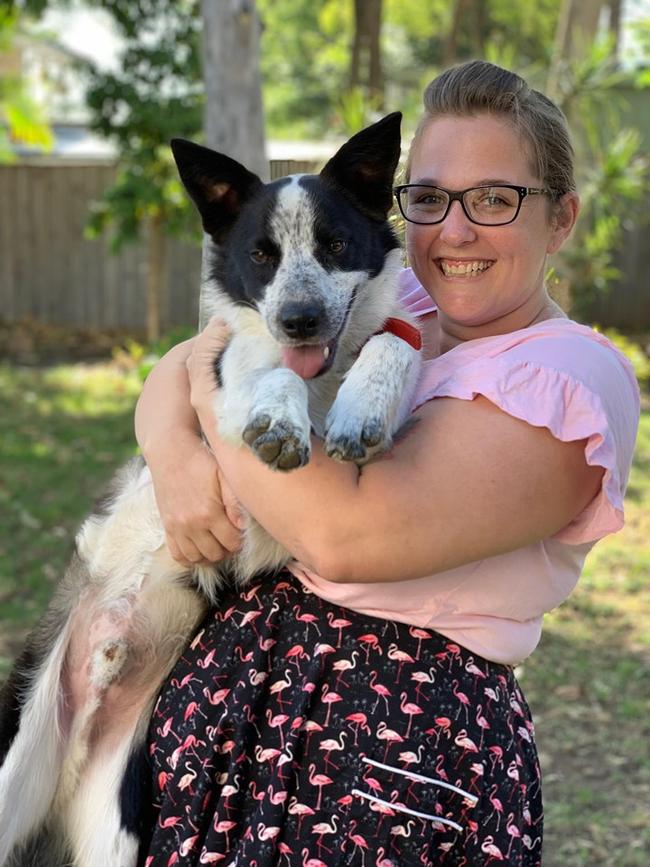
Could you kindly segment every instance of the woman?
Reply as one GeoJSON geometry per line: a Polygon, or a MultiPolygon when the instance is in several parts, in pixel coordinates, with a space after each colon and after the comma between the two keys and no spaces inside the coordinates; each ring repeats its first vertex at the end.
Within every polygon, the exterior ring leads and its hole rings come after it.
{"type": "Polygon", "coordinates": [[[547,258],[566,242],[578,213],[569,137],[561,111],[517,76],[485,62],[472,62],[443,73],[429,85],[398,200],[406,222],[410,268],[402,274],[402,298],[419,316],[427,357],[411,430],[388,457],[359,470],[327,459],[317,445],[310,466],[286,476],[272,473],[249,454],[221,443],[211,409],[211,359],[228,337],[218,323],[165,358],[146,385],[137,413],[137,436],[150,466],[171,546],[180,560],[218,559],[237,547],[237,500],[296,557],[288,571],[225,599],[206,621],[161,694],[150,728],[154,794],[148,865],[213,863],[257,865],[481,865],[500,860],[519,865],[541,864],[542,806],[533,724],[512,670],[538,643],[543,614],[567,597],[595,540],[622,526],[622,504],[638,418],[638,393],[629,365],[604,338],[566,318],[544,288],[547,258]],[[197,418],[211,445],[214,457],[199,443],[197,418]],[[224,485],[216,485],[216,459],[224,485]]]}

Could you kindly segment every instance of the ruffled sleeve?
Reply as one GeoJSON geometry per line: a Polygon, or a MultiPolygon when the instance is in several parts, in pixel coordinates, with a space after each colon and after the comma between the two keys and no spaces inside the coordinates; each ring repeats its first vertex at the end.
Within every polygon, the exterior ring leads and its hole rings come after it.
{"type": "Polygon", "coordinates": [[[399,279],[399,288],[398,293],[400,302],[408,311],[416,316],[421,316],[432,312],[437,309],[432,300],[416,278],[411,268],[405,268],[400,272],[399,279]]]}
{"type": "Polygon", "coordinates": [[[435,397],[454,397],[469,400],[481,394],[505,412],[536,427],[546,427],[557,439],[567,442],[584,440],[587,464],[605,468],[601,489],[581,514],[553,537],[569,545],[591,542],[620,529],[624,523],[623,499],[631,465],[640,411],[638,387],[630,363],[605,337],[569,320],[551,320],[518,332],[469,342],[426,364],[417,397],[417,406],[435,397]]]}

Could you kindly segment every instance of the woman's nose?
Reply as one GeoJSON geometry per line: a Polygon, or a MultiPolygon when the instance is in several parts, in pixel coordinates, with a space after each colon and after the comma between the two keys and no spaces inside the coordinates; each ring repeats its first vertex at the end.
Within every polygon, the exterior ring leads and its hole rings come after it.
{"type": "Polygon", "coordinates": [[[454,201],[451,205],[450,209],[445,219],[441,224],[440,235],[440,239],[451,245],[457,246],[469,243],[476,238],[475,226],[469,219],[465,213],[459,201],[454,201]]]}

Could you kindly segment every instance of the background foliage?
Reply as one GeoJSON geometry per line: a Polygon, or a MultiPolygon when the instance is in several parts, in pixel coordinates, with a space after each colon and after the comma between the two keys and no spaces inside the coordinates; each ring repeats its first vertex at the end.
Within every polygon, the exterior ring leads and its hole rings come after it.
{"type": "MultiPolygon", "coordinates": [[[[637,25],[637,70],[622,70],[620,51],[621,3],[610,0],[539,0],[535,5],[524,0],[375,0],[370,4],[380,26],[362,35],[366,41],[376,39],[381,59],[381,78],[373,82],[371,70],[364,68],[358,81],[351,60],[364,23],[356,18],[354,0],[256,0],[262,23],[261,60],[267,133],[270,138],[317,139],[346,136],[391,109],[403,111],[405,143],[418,120],[422,87],[447,64],[481,56],[519,71],[538,89],[550,91],[569,117],[577,147],[579,184],[585,208],[573,241],[555,263],[557,294],[565,301],[570,297],[575,317],[585,317],[594,298],[609,289],[619,276],[615,257],[626,226],[644,220],[642,204],[647,191],[647,142],[621,121],[625,108],[620,86],[647,87],[650,81],[650,17],[637,25]],[[597,12],[610,22],[597,39],[597,12]],[[576,27],[572,37],[561,29],[564,20],[576,27]]],[[[88,0],[87,4],[109,12],[125,44],[118,72],[107,73],[87,65],[88,101],[94,129],[118,144],[121,168],[116,182],[97,203],[87,228],[91,237],[108,230],[116,249],[145,235],[150,242],[148,303],[151,339],[158,333],[156,305],[160,295],[167,235],[189,234],[196,225],[170,159],[168,145],[170,137],[200,138],[203,107],[203,74],[218,75],[218,70],[202,70],[200,50],[200,0],[88,0]]],[[[44,135],[17,90],[15,94],[9,108],[0,88],[0,116],[13,117],[14,135],[44,135]]],[[[18,10],[36,15],[48,5],[46,0],[22,0],[0,24],[0,35],[10,33],[18,10]]],[[[75,5],[80,0],[50,0],[50,5],[75,5]]]]}
{"type": "MultiPolygon", "coordinates": [[[[51,146],[53,139],[45,118],[43,108],[36,103],[29,93],[25,84],[18,75],[7,74],[0,78],[0,163],[13,161],[14,155],[11,143],[14,141],[48,150],[51,146]]],[[[0,54],[9,50],[20,29],[20,18],[18,10],[8,6],[4,7],[0,6],[0,54]]]]}

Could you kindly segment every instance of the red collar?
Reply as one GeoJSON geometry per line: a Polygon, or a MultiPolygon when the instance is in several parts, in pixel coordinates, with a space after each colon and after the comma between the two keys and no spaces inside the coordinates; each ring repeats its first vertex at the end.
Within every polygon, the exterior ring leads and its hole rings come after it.
{"type": "Polygon", "coordinates": [[[387,333],[392,333],[409,344],[417,351],[421,350],[422,346],[422,337],[419,329],[404,320],[396,318],[387,318],[380,330],[376,334],[387,333]]]}

